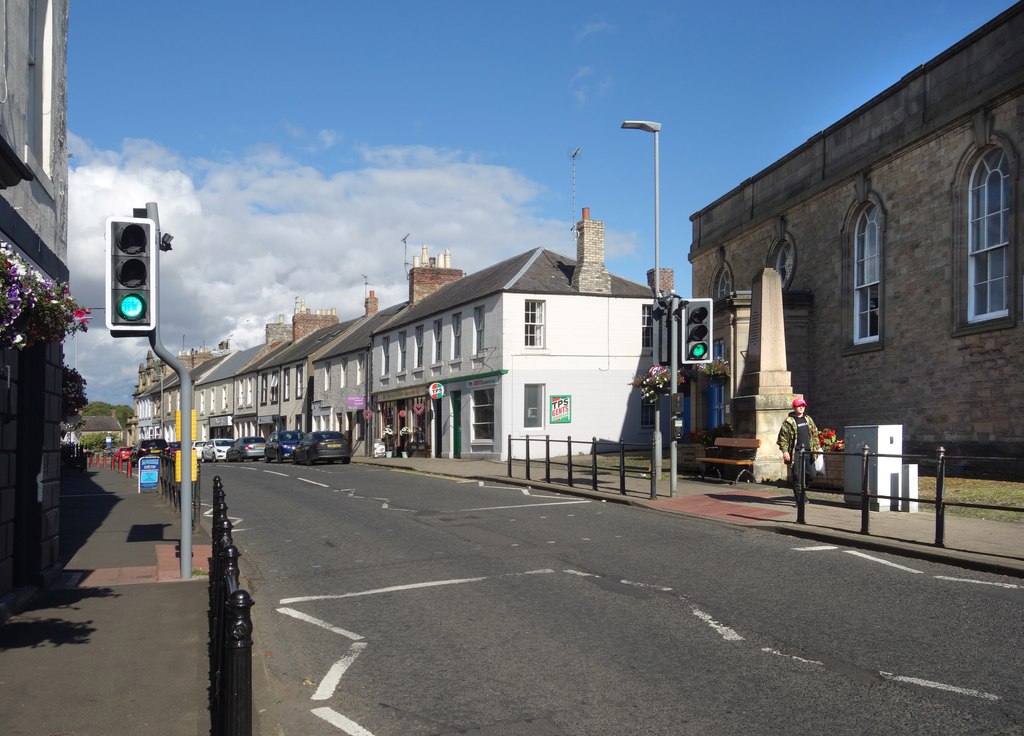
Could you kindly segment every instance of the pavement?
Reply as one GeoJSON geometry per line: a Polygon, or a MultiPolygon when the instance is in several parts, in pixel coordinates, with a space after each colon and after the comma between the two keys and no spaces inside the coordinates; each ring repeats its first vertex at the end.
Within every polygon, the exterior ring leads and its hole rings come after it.
{"type": "MultiPolygon", "coordinates": [[[[64,573],[50,590],[23,589],[0,598],[0,719],[4,736],[107,736],[126,733],[160,736],[209,735],[207,636],[209,523],[192,534],[192,578],[181,580],[179,551],[180,515],[157,492],[138,493],[135,480],[101,467],[81,473],[69,470],[61,485],[61,557],[64,573]]],[[[650,477],[629,477],[623,494],[616,474],[600,475],[597,491],[590,486],[590,477],[577,465],[570,488],[566,466],[552,466],[550,482],[544,482],[545,466],[535,461],[528,470],[523,462],[513,462],[511,478],[507,462],[434,458],[356,458],[353,463],[378,465],[400,471],[514,485],[627,504],[655,511],[759,528],[765,531],[946,563],[968,569],[1024,578],[1024,524],[946,516],[944,545],[936,546],[934,513],[870,512],[868,534],[861,533],[861,509],[846,506],[841,497],[814,493],[800,524],[791,491],[776,486],[744,483],[738,485],[679,476],[673,492],[667,479],[658,482],[652,499],[650,477]]],[[[211,472],[207,471],[200,492],[208,508],[211,472]]]]}

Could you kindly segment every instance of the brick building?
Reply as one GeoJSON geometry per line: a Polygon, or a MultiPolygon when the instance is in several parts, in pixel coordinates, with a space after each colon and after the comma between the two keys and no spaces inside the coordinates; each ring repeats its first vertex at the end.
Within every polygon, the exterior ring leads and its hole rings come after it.
{"type": "MultiPolygon", "coordinates": [[[[730,421],[728,398],[740,383],[747,337],[751,283],[762,268],[775,267],[782,277],[788,361],[795,393],[806,395],[818,426],[903,424],[905,452],[933,454],[939,444],[952,454],[1024,456],[1024,347],[1021,225],[1024,206],[1020,174],[1024,140],[1024,3],[1019,3],[750,179],[695,214],[689,258],[693,268],[693,295],[715,297],[715,338],[733,366],[721,420],[730,421]]],[[[714,411],[698,394],[699,415],[714,411]]]]}

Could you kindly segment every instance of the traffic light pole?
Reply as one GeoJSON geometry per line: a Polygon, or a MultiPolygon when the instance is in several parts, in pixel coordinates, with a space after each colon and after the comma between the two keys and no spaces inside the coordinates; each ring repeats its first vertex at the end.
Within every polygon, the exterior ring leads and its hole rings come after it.
{"type": "Polygon", "coordinates": [[[669,399],[670,415],[670,461],[669,496],[674,498],[677,488],[678,440],[675,434],[677,404],[679,357],[679,331],[676,326],[679,318],[680,301],[679,297],[672,297],[670,309],[671,309],[670,350],[670,395],[669,399]]]}
{"type": "MultiPolygon", "coordinates": [[[[192,379],[187,367],[170,351],[165,348],[160,340],[159,319],[149,335],[150,345],[158,357],[173,368],[179,379],[180,394],[181,428],[179,459],[182,469],[180,495],[180,576],[182,580],[192,579],[192,490],[191,454],[192,450],[192,379]],[[186,456],[190,461],[186,464],[186,456]]],[[[157,243],[161,242],[157,202],[147,202],[145,215],[156,223],[157,231],[157,243]]],[[[152,263],[152,280],[158,283],[160,257],[158,248],[152,263]]]]}

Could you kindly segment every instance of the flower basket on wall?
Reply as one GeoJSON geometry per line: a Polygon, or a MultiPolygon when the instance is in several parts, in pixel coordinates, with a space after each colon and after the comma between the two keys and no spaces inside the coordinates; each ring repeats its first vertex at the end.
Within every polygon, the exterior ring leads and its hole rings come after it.
{"type": "Polygon", "coordinates": [[[71,294],[67,284],[56,282],[39,274],[4,241],[0,241],[0,349],[23,349],[39,344],[58,342],[78,331],[86,331],[90,310],[81,308],[71,294]]]}

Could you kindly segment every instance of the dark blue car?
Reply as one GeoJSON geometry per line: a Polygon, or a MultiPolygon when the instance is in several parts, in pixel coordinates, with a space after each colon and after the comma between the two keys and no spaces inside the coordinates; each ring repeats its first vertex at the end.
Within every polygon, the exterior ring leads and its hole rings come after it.
{"type": "Polygon", "coordinates": [[[280,463],[292,457],[296,445],[301,441],[304,436],[303,432],[296,430],[290,431],[278,431],[272,433],[266,443],[265,452],[265,459],[268,463],[276,461],[280,463]]]}

